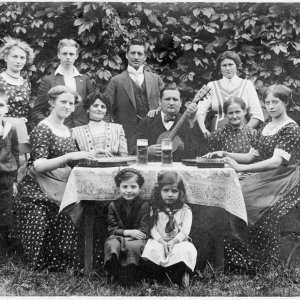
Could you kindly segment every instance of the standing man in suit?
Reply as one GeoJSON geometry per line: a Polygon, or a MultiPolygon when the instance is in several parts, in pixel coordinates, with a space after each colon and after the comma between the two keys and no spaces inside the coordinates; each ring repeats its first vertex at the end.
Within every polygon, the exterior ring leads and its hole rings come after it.
{"type": "MultiPolygon", "coordinates": [[[[180,93],[177,87],[173,85],[169,85],[162,90],[160,103],[161,111],[153,117],[147,117],[140,122],[138,126],[137,137],[139,139],[148,139],[148,154],[150,160],[160,160],[161,156],[161,145],[157,143],[158,137],[164,132],[172,130],[182,116],[179,112],[182,104],[182,101],[180,97],[180,93]]],[[[185,148],[180,148],[172,154],[174,161],[179,161],[183,158],[194,158],[202,153],[200,142],[201,132],[199,126],[195,121],[196,113],[198,108],[196,103],[190,103],[187,108],[188,115],[187,118],[179,130],[177,135],[181,138],[185,148]]]]}
{"type": "Polygon", "coordinates": [[[78,70],[73,66],[78,56],[79,46],[77,42],[71,39],[64,39],[59,41],[58,48],[58,57],[60,61],[59,67],[50,75],[43,78],[39,87],[36,100],[31,114],[34,125],[38,124],[42,120],[50,114],[50,107],[48,100],[47,92],[53,87],[59,85],[65,85],[78,93],[81,99],[77,104],[73,113],[69,117],[65,119],[65,124],[70,128],[87,124],[89,122],[87,113],[83,106],[88,95],[94,91],[91,81],[86,75],[80,74],[78,70]]]}
{"type": "Polygon", "coordinates": [[[126,58],[128,62],[128,68],[122,73],[113,77],[110,81],[105,92],[111,103],[112,107],[112,116],[115,122],[123,125],[128,144],[128,151],[131,155],[135,152],[136,144],[136,132],[138,123],[148,115],[151,116],[155,115],[160,109],[159,105],[160,91],[165,86],[159,75],[144,70],[144,64],[146,60],[146,45],[143,41],[135,39],[130,42],[127,49],[126,58]]]}

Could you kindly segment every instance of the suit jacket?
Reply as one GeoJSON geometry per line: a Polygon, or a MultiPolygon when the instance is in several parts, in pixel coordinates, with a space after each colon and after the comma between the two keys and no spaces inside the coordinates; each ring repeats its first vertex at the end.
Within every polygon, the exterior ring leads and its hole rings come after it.
{"type": "Polygon", "coordinates": [[[11,175],[15,175],[17,180],[17,173],[19,166],[19,144],[18,140],[17,131],[15,127],[11,124],[8,122],[3,121],[3,126],[4,128],[2,137],[0,137],[0,171],[3,176],[3,172],[11,173],[11,175]]]}
{"type": "MultiPolygon", "coordinates": [[[[49,115],[49,106],[47,92],[53,87],[59,85],[65,85],[63,75],[54,73],[50,75],[43,78],[40,84],[36,99],[31,113],[32,121],[36,126],[40,121],[46,118],[47,115],[49,115]]],[[[86,111],[83,106],[87,96],[91,93],[95,91],[90,80],[86,75],[75,76],[76,86],[76,92],[80,95],[82,99],[82,103],[77,105],[74,112],[66,119],[64,123],[70,128],[76,127],[77,126],[86,125],[89,121],[88,115],[86,111]]]]}
{"type": "MultiPolygon", "coordinates": [[[[201,151],[201,132],[196,121],[193,128],[190,127],[188,120],[185,121],[179,130],[177,135],[181,138],[184,144],[184,150],[178,150],[173,153],[173,161],[179,161],[184,158],[194,158],[200,155],[201,151]]],[[[161,133],[167,131],[162,122],[161,112],[160,112],[152,118],[147,117],[140,121],[138,126],[137,133],[137,139],[148,139],[148,146],[152,145],[157,144],[157,140],[161,133]]],[[[182,114],[178,114],[174,123],[169,131],[171,131],[180,118],[182,114]]],[[[151,160],[160,160],[160,158],[155,158],[151,160]]]]}
{"type": "MultiPolygon", "coordinates": [[[[115,122],[120,124],[123,126],[128,144],[128,151],[131,155],[135,150],[136,133],[138,120],[137,117],[136,103],[133,89],[130,77],[127,70],[122,73],[112,78],[107,87],[105,93],[109,99],[112,106],[112,116],[115,122]]],[[[155,109],[159,106],[160,92],[163,88],[164,84],[160,76],[151,72],[145,71],[145,81],[147,97],[150,110],[155,109]]]]}
{"type": "Polygon", "coordinates": [[[149,203],[142,200],[138,195],[131,203],[131,209],[130,213],[126,216],[126,211],[124,205],[125,199],[121,197],[114,201],[110,203],[108,211],[108,231],[109,235],[117,235],[122,236],[125,229],[137,229],[148,235],[149,235],[150,217],[150,210],[149,203]]]}

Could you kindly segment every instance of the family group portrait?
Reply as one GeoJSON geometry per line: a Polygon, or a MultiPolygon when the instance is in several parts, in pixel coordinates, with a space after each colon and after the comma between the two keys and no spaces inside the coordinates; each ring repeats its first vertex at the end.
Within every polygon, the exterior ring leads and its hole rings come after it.
{"type": "Polygon", "coordinates": [[[0,3],[0,296],[67,296],[158,297],[167,296],[208,297],[233,297],[300,296],[300,2],[155,2],[27,2],[7,1],[0,3]]]}

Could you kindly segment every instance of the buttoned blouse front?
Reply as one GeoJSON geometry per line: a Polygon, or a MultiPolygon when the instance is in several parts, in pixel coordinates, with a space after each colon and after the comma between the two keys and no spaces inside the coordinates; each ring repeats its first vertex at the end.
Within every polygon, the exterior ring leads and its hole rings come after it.
{"type": "Polygon", "coordinates": [[[218,113],[220,104],[219,101],[222,101],[221,105],[223,110],[223,105],[226,100],[233,96],[241,98],[245,101],[247,110],[251,118],[255,118],[264,122],[264,118],[262,109],[254,86],[250,80],[243,79],[236,75],[232,78],[228,79],[225,77],[217,81],[208,82],[207,87],[211,89],[211,93],[202,101],[198,102],[198,110],[197,115],[202,115],[206,118],[207,113],[211,110],[218,113]]]}

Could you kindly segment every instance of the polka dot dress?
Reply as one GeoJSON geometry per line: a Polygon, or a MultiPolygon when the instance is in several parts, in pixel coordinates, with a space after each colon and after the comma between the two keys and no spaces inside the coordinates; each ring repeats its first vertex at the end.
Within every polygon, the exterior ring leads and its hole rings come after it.
{"type": "Polygon", "coordinates": [[[30,109],[30,92],[31,90],[30,85],[28,81],[24,79],[23,84],[21,85],[13,85],[6,82],[2,76],[0,76],[0,87],[5,91],[8,96],[8,101],[9,109],[7,114],[5,114],[9,117],[17,117],[19,118],[24,117],[28,119],[29,119],[30,109]]]}
{"type": "Polygon", "coordinates": [[[233,128],[230,124],[226,124],[224,127],[220,128],[216,131],[211,134],[208,139],[208,152],[219,151],[224,151],[238,153],[247,153],[250,149],[252,144],[256,138],[257,133],[255,129],[253,129],[246,125],[239,129],[233,128]]]}
{"type": "MultiPolygon", "coordinates": [[[[294,206],[300,202],[300,184],[299,177],[291,176],[295,181],[285,192],[283,197],[280,190],[269,191],[274,197],[273,205],[265,207],[260,218],[252,225],[243,228],[243,235],[238,238],[232,237],[225,242],[225,257],[227,265],[231,270],[257,271],[277,262],[279,257],[279,240],[280,234],[279,223],[279,219],[290,211],[294,206]]],[[[300,130],[297,124],[290,122],[273,134],[263,135],[264,131],[260,132],[257,137],[254,147],[259,152],[261,161],[272,157],[274,150],[287,158],[286,165],[294,165],[294,170],[295,174],[299,174],[300,134],[300,130]]],[[[241,184],[245,199],[252,200],[251,195],[251,190],[246,193],[243,189],[243,183],[248,180],[255,188],[259,183],[255,181],[255,176],[253,175],[241,182],[241,184]]],[[[281,180],[277,173],[277,177],[265,179],[271,181],[275,181],[280,187],[279,180],[281,180]]],[[[246,203],[248,212],[251,207],[251,203],[246,203]]],[[[265,199],[258,199],[262,205],[265,199]]],[[[258,193],[256,192],[256,198],[258,193]]]]}
{"type": "MultiPolygon", "coordinates": [[[[75,268],[80,266],[77,241],[78,233],[69,216],[64,214],[58,214],[59,207],[50,200],[40,188],[37,182],[27,174],[24,178],[20,185],[14,208],[15,216],[14,228],[13,233],[14,237],[20,240],[31,267],[36,268],[49,268],[59,270],[64,269],[66,266],[75,268]]],[[[32,146],[32,155],[33,161],[42,158],[54,158],[76,150],[75,141],[70,137],[60,137],[55,135],[47,125],[43,124],[39,124],[33,130],[30,137],[32,146]]]]}

